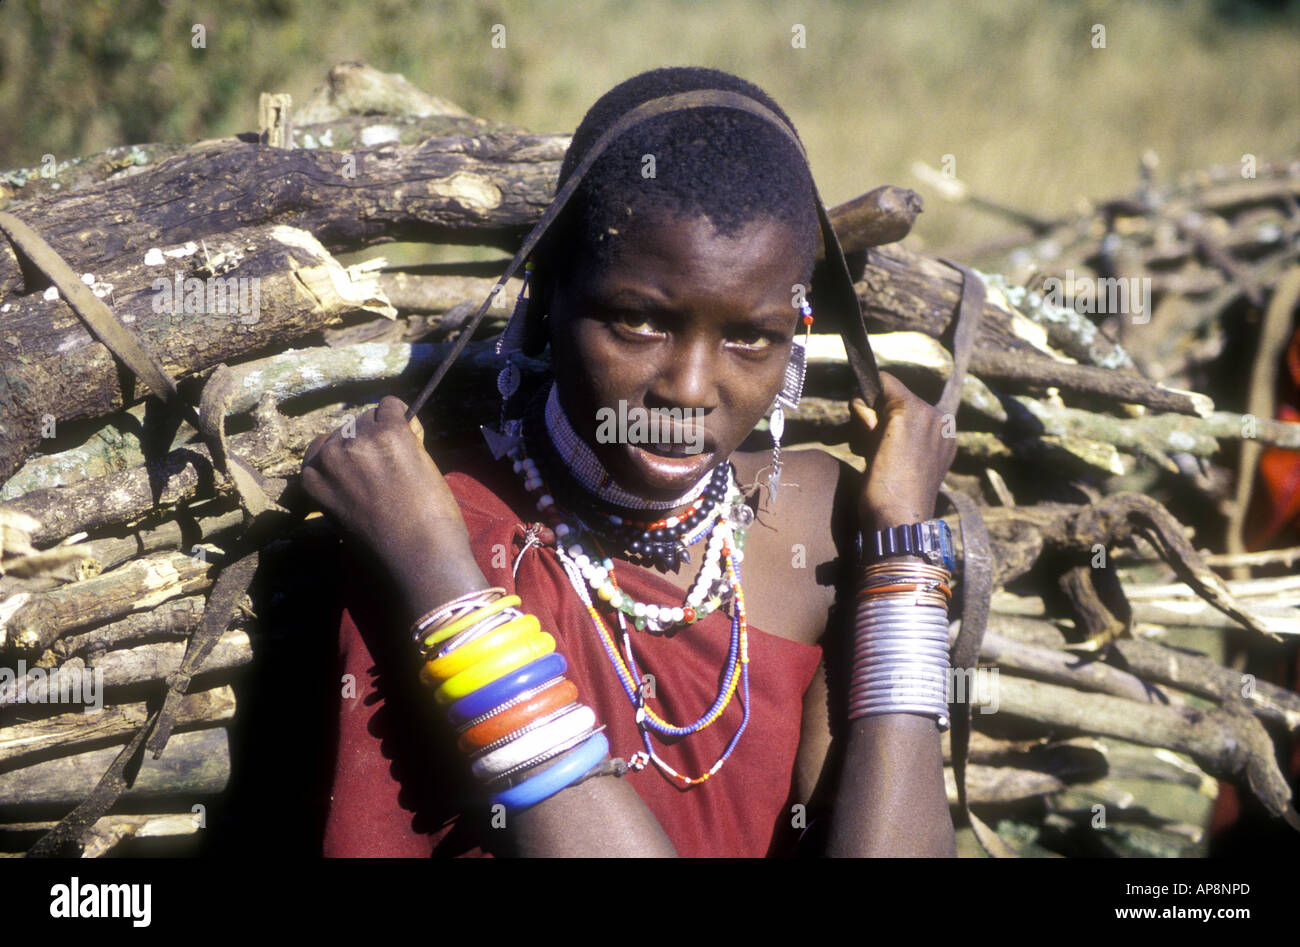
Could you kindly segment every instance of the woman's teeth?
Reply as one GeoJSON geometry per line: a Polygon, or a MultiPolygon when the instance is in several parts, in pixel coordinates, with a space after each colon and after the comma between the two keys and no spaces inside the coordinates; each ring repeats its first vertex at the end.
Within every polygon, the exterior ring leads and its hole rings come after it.
{"type": "Polygon", "coordinates": [[[690,445],[682,444],[646,444],[645,449],[653,453],[663,456],[676,458],[689,456],[695,454],[701,453],[699,449],[692,451],[690,445]]]}

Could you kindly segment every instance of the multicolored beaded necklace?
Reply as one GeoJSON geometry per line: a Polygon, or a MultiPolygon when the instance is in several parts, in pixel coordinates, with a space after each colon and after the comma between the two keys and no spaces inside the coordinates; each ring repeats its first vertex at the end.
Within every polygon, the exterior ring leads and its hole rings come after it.
{"type": "MultiPolygon", "coordinates": [[[[559,469],[570,455],[546,435],[557,429],[557,418],[543,416],[536,397],[522,424],[522,436],[509,452],[515,472],[523,477],[525,490],[537,496],[537,508],[555,534],[557,554],[595,626],[618,679],[634,709],[648,759],[664,773],[688,786],[698,785],[717,773],[733,752],[749,720],[747,625],[738,566],[753,515],[743,499],[730,461],[716,466],[701,494],[691,502],[693,512],[645,524],[601,510],[589,499],[571,494],[566,505],[587,507],[569,523],[546,486],[548,481],[562,487],[568,480],[559,469]],[[697,721],[685,726],[670,724],[648,707],[641,674],[632,653],[628,618],[636,629],[661,634],[689,626],[727,603],[731,603],[731,642],[721,687],[713,705],[697,721]],[[682,608],[639,603],[619,588],[612,558],[606,555],[597,535],[619,544],[625,553],[653,559],[690,561],[684,548],[709,535],[706,557],[682,608]],[[743,718],[720,758],[706,773],[696,777],[683,776],[657,755],[650,738],[650,729],[666,736],[684,736],[701,731],[718,719],[739,690],[743,718]],[[593,595],[614,610],[622,632],[624,656],[620,654],[610,630],[593,601],[593,595]],[[533,448],[551,475],[545,477],[527,448],[533,448]],[[590,542],[591,556],[583,543],[590,542]]],[[[550,413],[559,410],[553,386],[547,397],[550,413]]]]}

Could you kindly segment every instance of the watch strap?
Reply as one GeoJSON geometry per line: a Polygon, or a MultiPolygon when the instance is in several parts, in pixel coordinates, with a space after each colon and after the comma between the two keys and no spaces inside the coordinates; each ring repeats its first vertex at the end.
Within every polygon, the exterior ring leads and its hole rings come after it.
{"type": "Polygon", "coordinates": [[[935,565],[941,565],[951,573],[955,568],[954,544],[951,530],[943,520],[929,520],[924,522],[904,524],[875,531],[862,537],[863,541],[861,546],[863,561],[870,562],[901,556],[917,556],[935,565]]]}

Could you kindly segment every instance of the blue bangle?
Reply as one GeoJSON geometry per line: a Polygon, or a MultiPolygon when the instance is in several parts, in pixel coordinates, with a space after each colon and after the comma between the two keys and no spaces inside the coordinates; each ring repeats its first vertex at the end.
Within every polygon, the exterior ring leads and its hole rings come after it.
{"type": "Polygon", "coordinates": [[[609,741],[603,733],[597,733],[582,744],[519,785],[489,796],[489,805],[502,804],[509,812],[519,811],[535,805],[566,788],[601,762],[609,752],[609,741]]]}
{"type": "Polygon", "coordinates": [[[552,652],[474,691],[452,704],[447,710],[448,720],[453,727],[458,727],[465,722],[483,714],[530,688],[563,674],[567,668],[567,663],[559,652],[552,652]]]}

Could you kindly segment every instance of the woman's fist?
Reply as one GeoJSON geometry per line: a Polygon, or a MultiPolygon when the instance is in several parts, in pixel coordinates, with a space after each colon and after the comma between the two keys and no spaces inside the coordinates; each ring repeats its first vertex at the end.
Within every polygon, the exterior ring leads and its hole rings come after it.
{"type": "Polygon", "coordinates": [[[360,416],[355,423],[316,437],[304,451],[301,485],[346,536],[390,570],[402,571],[417,568],[433,546],[468,550],[468,536],[459,508],[445,480],[423,445],[423,430],[417,420],[405,421],[406,404],[395,396],[388,396],[360,416]]]}

